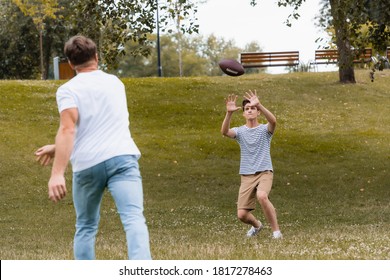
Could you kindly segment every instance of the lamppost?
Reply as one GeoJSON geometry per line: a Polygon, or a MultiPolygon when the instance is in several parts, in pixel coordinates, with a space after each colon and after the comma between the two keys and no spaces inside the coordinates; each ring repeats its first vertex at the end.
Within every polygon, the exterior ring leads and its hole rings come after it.
{"type": "Polygon", "coordinates": [[[157,56],[158,72],[158,76],[161,77],[162,77],[162,69],[161,62],[160,45],[160,41],[159,24],[159,11],[158,0],[156,0],[157,8],[157,24],[156,22],[157,30],[157,56]]]}

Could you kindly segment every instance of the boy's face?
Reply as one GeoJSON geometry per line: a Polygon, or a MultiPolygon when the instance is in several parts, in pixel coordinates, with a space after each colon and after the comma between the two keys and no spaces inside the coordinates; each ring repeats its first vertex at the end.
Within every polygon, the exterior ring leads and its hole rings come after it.
{"type": "Polygon", "coordinates": [[[249,103],[244,106],[243,116],[248,120],[255,119],[260,115],[260,111],[258,110],[256,106],[251,106],[249,103]]]}

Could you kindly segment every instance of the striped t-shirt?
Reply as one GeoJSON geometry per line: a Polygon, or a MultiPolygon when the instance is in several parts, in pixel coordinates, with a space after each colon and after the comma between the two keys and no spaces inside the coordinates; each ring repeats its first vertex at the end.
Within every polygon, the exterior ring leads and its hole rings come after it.
{"type": "Polygon", "coordinates": [[[273,170],[270,152],[270,147],[272,138],[272,134],[268,130],[268,124],[262,124],[254,128],[250,128],[245,125],[238,127],[231,128],[236,132],[236,141],[239,143],[241,151],[240,168],[239,174],[244,175],[248,175],[253,174],[267,170],[273,170]]]}

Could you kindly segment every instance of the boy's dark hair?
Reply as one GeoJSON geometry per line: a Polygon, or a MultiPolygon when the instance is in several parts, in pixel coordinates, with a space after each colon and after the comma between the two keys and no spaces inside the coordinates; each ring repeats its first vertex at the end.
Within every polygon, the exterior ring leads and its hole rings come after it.
{"type": "Polygon", "coordinates": [[[90,39],[86,37],[81,35],[77,35],[70,38],[65,44],[64,49],[64,53],[68,60],[75,66],[84,64],[94,58],[97,52],[97,48],[95,43],[90,39]]]}
{"type": "Polygon", "coordinates": [[[242,102],[242,110],[245,111],[245,105],[251,102],[247,99],[244,99],[242,102]]]}

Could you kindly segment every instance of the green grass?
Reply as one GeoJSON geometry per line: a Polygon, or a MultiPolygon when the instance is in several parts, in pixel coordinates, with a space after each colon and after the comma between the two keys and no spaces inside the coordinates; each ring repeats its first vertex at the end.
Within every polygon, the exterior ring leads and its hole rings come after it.
{"type": "MultiPolygon", "coordinates": [[[[152,254],[155,259],[390,259],[390,176],[389,172],[390,130],[390,71],[378,72],[374,84],[369,79],[367,70],[356,71],[358,83],[354,85],[337,84],[338,73],[299,73],[280,75],[245,75],[240,77],[154,78],[123,79],[127,89],[132,134],[142,153],[140,164],[144,184],[145,212],[150,233],[152,254]],[[269,226],[257,238],[245,239],[248,227],[237,220],[235,205],[239,183],[239,147],[235,142],[220,135],[220,126],[225,114],[224,99],[227,94],[236,93],[241,96],[246,89],[257,89],[263,104],[278,117],[278,127],[272,143],[272,154],[275,171],[275,176],[271,199],[277,209],[279,222],[285,238],[281,241],[273,241],[269,226]]],[[[67,174],[69,195],[58,204],[52,204],[47,197],[47,183],[51,168],[42,168],[34,160],[33,153],[37,147],[53,141],[58,125],[55,90],[63,82],[45,81],[0,81],[0,208],[1,259],[73,259],[72,246],[75,221],[71,195],[71,169],[67,174]]],[[[97,259],[125,259],[127,255],[123,230],[112,199],[108,193],[104,197],[96,249],[97,259]]],[[[236,112],[231,125],[240,125],[244,122],[241,114],[236,112]]],[[[264,221],[259,207],[254,214],[264,221]]]]}

